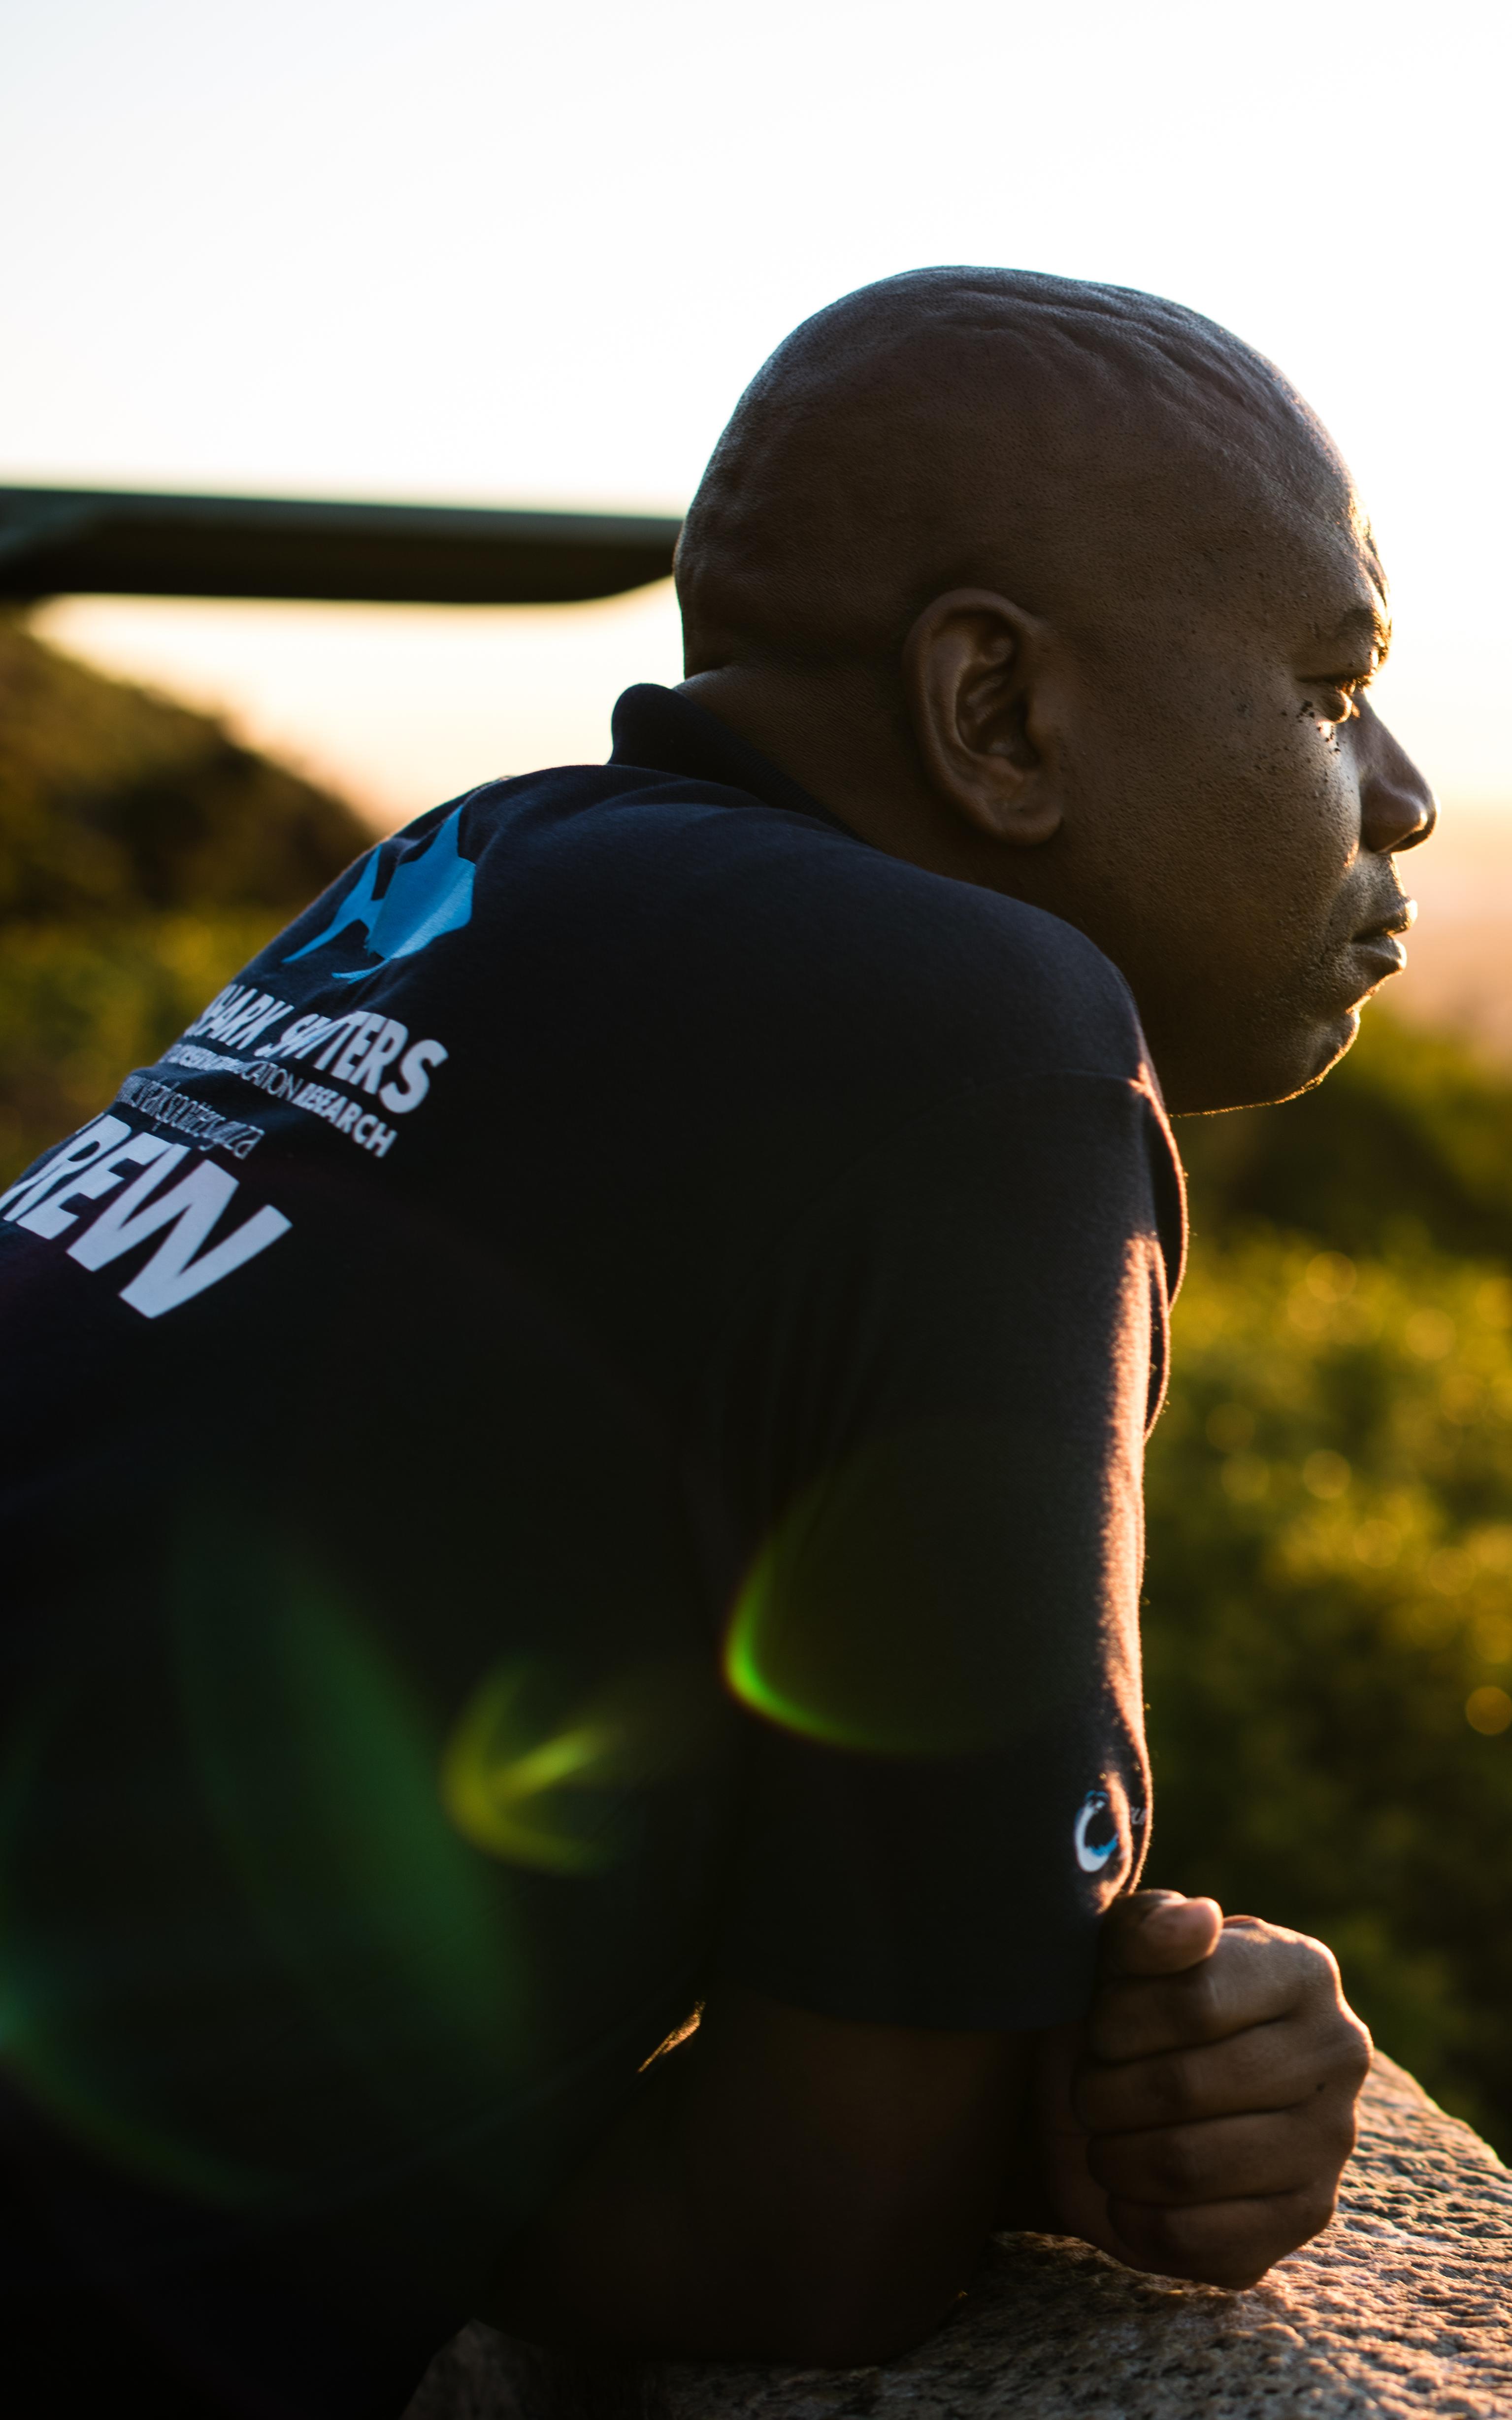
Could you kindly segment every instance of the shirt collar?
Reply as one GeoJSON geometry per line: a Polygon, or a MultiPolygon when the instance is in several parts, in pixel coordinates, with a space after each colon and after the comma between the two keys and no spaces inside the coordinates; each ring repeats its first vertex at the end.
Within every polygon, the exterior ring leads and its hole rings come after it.
{"type": "Polygon", "coordinates": [[[818,819],[853,838],[857,836],[781,769],[692,698],[657,684],[636,684],[623,694],[613,709],[611,764],[641,767],[715,783],[752,794],[769,806],[818,819]]]}

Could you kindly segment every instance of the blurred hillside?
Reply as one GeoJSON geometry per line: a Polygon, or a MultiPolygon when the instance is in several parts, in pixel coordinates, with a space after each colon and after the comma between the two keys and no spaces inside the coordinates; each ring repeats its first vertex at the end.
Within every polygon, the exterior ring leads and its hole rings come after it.
{"type": "Polygon", "coordinates": [[[40,644],[16,616],[0,616],[0,1183],[107,1101],[129,1067],[152,1057],[264,939],[369,844],[372,836],[347,804],[238,743],[217,721],[99,674],[40,644]]]}

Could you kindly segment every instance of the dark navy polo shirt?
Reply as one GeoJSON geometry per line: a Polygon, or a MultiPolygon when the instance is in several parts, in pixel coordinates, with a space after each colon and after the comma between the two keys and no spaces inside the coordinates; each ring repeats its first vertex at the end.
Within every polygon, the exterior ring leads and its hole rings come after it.
{"type": "Polygon", "coordinates": [[[234,2410],[374,2411],[471,2306],[489,2264],[625,2100],[656,2045],[719,1973],[839,2018],[949,2028],[1038,2028],[1086,2009],[1099,1913],[1137,1874],[1148,1827],[1137,1634],[1143,1438],[1159,1400],[1181,1240],[1180,1175],[1131,998],[1116,970],[1070,925],[872,848],[687,696],[640,687],[619,703],[611,761],[486,784],[378,846],[260,954],[109,1108],[0,1200],[4,1831],[10,2153],[65,2259],[234,2410]]]}

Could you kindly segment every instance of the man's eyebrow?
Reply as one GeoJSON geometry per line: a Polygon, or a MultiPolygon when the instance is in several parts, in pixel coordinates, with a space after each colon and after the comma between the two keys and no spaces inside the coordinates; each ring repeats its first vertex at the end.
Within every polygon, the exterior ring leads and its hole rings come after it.
{"type": "Polygon", "coordinates": [[[1362,603],[1347,611],[1330,635],[1331,641],[1342,642],[1351,639],[1365,638],[1370,642],[1377,653],[1377,669],[1385,662],[1390,649],[1393,630],[1390,620],[1379,605],[1362,603]]]}

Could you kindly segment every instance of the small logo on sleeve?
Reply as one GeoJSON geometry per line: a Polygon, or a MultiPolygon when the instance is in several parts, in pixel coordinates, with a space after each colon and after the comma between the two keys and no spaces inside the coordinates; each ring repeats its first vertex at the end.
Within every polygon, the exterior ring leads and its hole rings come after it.
{"type": "Polygon", "coordinates": [[[1107,1791],[1095,1790],[1088,1793],[1075,1819],[1073,1843],[1077,1863],[1083,1872],[1101,1875],[1116,1858],[1121,1858],[1124,1843],[1107,1791]]]}

